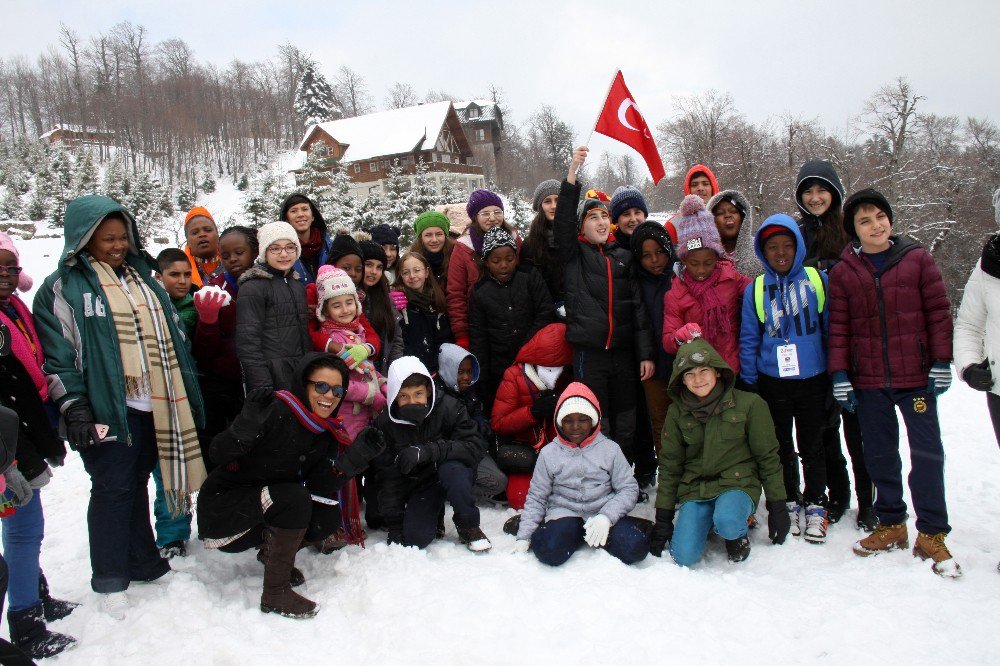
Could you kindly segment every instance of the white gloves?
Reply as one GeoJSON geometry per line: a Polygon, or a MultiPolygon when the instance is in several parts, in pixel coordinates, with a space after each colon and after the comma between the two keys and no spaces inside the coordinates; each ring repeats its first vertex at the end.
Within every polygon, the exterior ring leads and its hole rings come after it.
{"type": "Polygon", "coordinates": [[[595,548],[605,546],[611,526],[611,522],[609,518],[603,514],[597,514],[586,521],[584,525],[585,533],[585,540],[588,545],[595,548]]]}
{"type": "Polygon", "coordinates": [[[515,541],[512,551],[515,554],[519,554],[528,552],[530,545],[530,541],[525,539],[520,539],[515,541]]]}

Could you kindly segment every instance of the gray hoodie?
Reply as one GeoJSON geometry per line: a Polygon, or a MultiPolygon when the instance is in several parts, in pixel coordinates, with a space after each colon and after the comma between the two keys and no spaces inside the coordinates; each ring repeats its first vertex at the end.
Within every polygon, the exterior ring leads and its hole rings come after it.
{"type": "Polygon", "coordinates": [[[752,209],[746,197],[739,190],[722,190],[712,197],[705,206],[710,213],[718,203],[724,200],[738,201],[738,207],[742,207],[746,212],[736,243],[735,251],[731,255],[727,254],[727,258],[733,261],[739,273],[752,278],[762,274],[763,269],[755,253],[752,209]]]}

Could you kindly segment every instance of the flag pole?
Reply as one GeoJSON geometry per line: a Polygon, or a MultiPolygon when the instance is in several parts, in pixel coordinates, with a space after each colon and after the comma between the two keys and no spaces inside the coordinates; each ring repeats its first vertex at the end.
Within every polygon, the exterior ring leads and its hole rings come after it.
{"type": "Polygon", "coordinates": [[[603,112],[603,110],[615,81],[621,71],[620,67],[616,69],[611,81],[608,86],[604,96],[604,100],[593,123],[587,142],[582,144],[589,147],[596,130],[596,126],[603,112]]]}

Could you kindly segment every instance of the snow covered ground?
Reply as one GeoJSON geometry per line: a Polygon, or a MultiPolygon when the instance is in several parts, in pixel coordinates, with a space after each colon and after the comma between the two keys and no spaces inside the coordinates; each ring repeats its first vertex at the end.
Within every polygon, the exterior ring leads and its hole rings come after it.
{"type": "MultiPolygon", "coordinates": [[[[785,546],[772,546],[760,528],[751,534],[753,552],[746,563],[729,565],[721,541],[711,542],[705,560],[690,571],[655,557],[629,568],[603,552],[581,550],[561,569],[544,568],[532,555],[511,555],[514,539],[500,530],[510,511],[483,508],[483,528],[495,544],[492,552],[476,556],[460,546],[449,516],[447,537],[424,551],[384,545],[384,532],[371,532],[367,549],[352,546],[331,556],[303,550],[297,560],[307,579],[302,592],[322,605],[318,618],[302,621],[262,615],[258,609],[263,569],[252,553],[232,555],[206,550],[194,538],[186,558],[171,561],[175,571],[158,583],[130,587],[132,610],[123,623],[104,616],[90,587],[86,513],[90,483],[75,452],[43,492],[47,525],[41,560],[55,595],[85,604],[51,628],[76,636],[81,644],[50,663],[83,664],[433,663],[528,664],[693,662],[697,663],[797,663],[822,660],[828,663],[996,663],[995,633],[1000,612],[1000,523],[996,515],[1000,484],[1000,455],[987,415],[984,396],[959,383],[942,397],[941,409],[947,461],[946,480],[953,533],[948,543],[966,575],[958,581],[939,579],[926,564],[903,551],[865,560],[850,553],[856,538],[853,509],[830,531],[828,543],[818,547],[790,537],[785,546]]],[[[19,242],[23,264],[38,284],[53,267],[62,243],[58,238],[19,242]]],[[[635,513],[652,518],[652,503],[640,506],[635,513]]]]}

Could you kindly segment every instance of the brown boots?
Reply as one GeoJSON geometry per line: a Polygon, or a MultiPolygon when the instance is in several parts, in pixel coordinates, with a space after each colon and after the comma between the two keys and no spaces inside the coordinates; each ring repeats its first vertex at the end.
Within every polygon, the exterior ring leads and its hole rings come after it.
{"type": "MultiPolygon", "coordinates": [[[[954,578],[961,576],[961,568],[952,557],[945,543],[945,533],[930,535],[919,532],[912,552],[914,556],[925,560],[929,559],[933,560],[932,570],[940,576],[954,578]]],[[[905,523],[896,525],[878,525],[873,533],[857,542],[853,549],[857,555],[865,557],[881,553],[908,548],[908,533],[905,523]]]]}
{"type": "Polygon", "coordinates": [[[304,529],[297,530],[269,527],[265,533],[265,543],[261,549],[265,556],[265,566],[263,588],[261,599],[261,611],[265,613],[273,613],[292,618],[306,618],[314,616],[318,611],[317,604],[292,591],[291,580],[295,557],[305,533],[304,529]]]}

